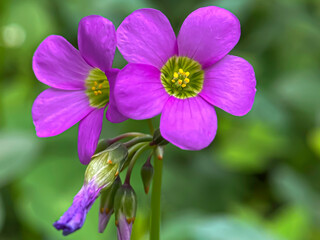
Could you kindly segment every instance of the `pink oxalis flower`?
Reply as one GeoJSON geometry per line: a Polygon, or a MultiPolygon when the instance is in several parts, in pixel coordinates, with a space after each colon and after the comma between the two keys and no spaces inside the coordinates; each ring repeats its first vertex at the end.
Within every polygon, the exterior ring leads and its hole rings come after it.
{"type": "Polygon", "coordinates": [[[177,38],[167,18],[160,11],[153,9],[141,9],[134,12],[125,19],[117,30],[118,49],[129,63],[118,75],[115,87],[115,98],[119,111],[127,117],[138,120],[151,118],[161,113],[160,130],[163,137],[170,142],[183,149],[194,150],[199,150],[208,146],[215,137],[217,128],[217,119],[214,105],[233,115],[242,116],[249,112],[254,102],[256,82],[253,67],[245,60],[236,56],[228,55],[240,38],[240,22],[233,14],[226,10],[218,7],[211,6],[198,9],[190,14],[183,23],[177,38]]]}
{"type": "Polygon", "coordinates": [[[109,121],[114,122],[120,122],[126,119],[117,109],[114,100],[113,89],[119,69],[112,69],[112,64],[116,47],[116,33],[112,22],[100,16],[91,15],[84,18],[79,22],[78,38],[79,51],[72,46],[67,40],[60,36],[53,35],[46,38],[37,49],[33,58],[33,70],[38,80],[50,86],[50,88],[41,93],[35,101],[32,110],[33,119],[38,137],[48,137],[57,135],[65,131],[79,121],[78,152],[81,163],[88,164],[95,150],[101,132],[104,112],[105,108],[108,106],[106,116],[109,121]]]}

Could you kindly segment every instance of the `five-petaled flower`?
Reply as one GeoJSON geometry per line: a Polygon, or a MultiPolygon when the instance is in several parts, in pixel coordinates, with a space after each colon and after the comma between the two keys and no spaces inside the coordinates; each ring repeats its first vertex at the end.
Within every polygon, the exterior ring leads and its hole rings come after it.
{"type": "Polygon", "coordinates": [[[209,145],[215,137],[217,128],[217,119],[214,106],[218,107],[233,115],[240,116],[245,115],[252,108],[256,90],[256,82],[253,68],[246,60],[228,54],[237,43],[240,37],[240,22],[233,14],[226,10],[218,7],[211,6],[198,9],[193,12],[185,19],[177,38],[168,20],[160,11],[153,9],[141,9],[134,12],[125,19],[117,30],[118,49],[129,63],[118,75],[115,87],[115,99],[119,110],[123,115],[136,120],[151,118],[161,113],[160,130],[163,137],[170,142],[183,149],[194,150],[199,150],[209,145]]]}
{"type": "Polygon", "coordinates": [[[58,135],[80,121],[79,127],[78,144],[78,152],[81,163],[88,164],[96,148],[102,127],[104,110],[108,106],[106,116],[109,121],[117,123],[125,120],[126,118],[118,112],[114,99],[113,91],[118,69],[111,69],[116,47],[116,33],[112,22],[100,16],[91,15],[84,18],[79,22],[78,38],[79,51],[72,46],[67,40],[60,36],[53,35],[46,38],[40,45],[36,51],[33,58],[33,69],[37,79],[51,87],[40,94],[35,101],[32,110],[33,119],[38,137],[48,137],[58,135]]]}

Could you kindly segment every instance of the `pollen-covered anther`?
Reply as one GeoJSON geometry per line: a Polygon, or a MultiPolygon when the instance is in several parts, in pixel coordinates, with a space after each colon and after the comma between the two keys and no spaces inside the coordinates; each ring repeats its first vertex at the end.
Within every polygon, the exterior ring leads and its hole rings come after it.
{"type": "Polygon", "coordinates": [[[181,99],[197,96],[201,91],[203,86],[204,72],[201,65],[197,62],[187,57],[180,57],[174,56],[168,60],[166,64],[162,67],[161,72],[161,81],[166,91],[171,95],[181,99]]]}

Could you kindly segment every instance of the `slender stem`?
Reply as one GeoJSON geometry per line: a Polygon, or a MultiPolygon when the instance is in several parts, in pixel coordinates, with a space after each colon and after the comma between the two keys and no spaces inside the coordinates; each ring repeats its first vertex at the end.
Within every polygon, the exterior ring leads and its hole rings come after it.
{"type": "Polygon", "coordinates": [[[149,119],[147,120],[150,131],[150,132],[153,136],[154,131],[153,122],[152,124],[152,119],[149,119]]]}
{"type": "Polygon", "coordinates": [[[130,186],[130,179],[132,171],[136,161],[139,157],[146,149],[150,147],[149,144],[144,144],[142,147],[137,150],[132,158],[128,167],[127,173],[126,176],[125,183],[129,184],[130,186]]]}
{"type": "Polygon", "coordinates": [[[140,137],[145,135],[147,135],[142,133],[136,132],[127,132],[129,133],[125,133],[118,136],[114,138],[108,140],[110,144],[110,145],[116,142],[125,138],[132,137],[140,137]]]}
{"type": "Polygon", "coordinates": [[[152,136],[148,135],[144,135],[143,137],[137,137],[123,144],[128,148],[138,143],[144,142],[148,142],[152,140],[152,136]]]}
{"type": "Polygon", "coordinates": [[[163,164],[162,160],[158,160],[156,153],[154,153],[154,173],[152,189],[151,204],[151,221],[150,236],[150,240],[159,240],[160,238],[160,231],[161,211],[161,194],[162,174],[162,168],[163,164]]]}

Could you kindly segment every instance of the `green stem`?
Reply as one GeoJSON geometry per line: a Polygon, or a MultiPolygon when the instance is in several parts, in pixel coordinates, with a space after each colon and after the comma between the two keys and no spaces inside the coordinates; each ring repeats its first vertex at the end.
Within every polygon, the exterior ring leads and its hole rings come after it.
{"type": "Polygon", "coordinates": [[[130,186],[130,179],[133,168],[136,162],[136,161],[139,157],[146,149],[150,148],[149,144],[145,144],[141,146],[142,147],[138,149],[133,156],[128,167],[127,173],[126,176],[125,183],[129,184],[130,186]]]}
{"type": "Polygon", "coordinates": [[[142,133],[136,132],[127,132],[129,133],[122,134],[114,138],[108,140],[108,141],[110,145],[116,142],[125,138],[132,137],[139,137],[147,135],[142,133]]]}
{"type": "Polygon", "coordinates": [[[157,156],[154,152],[154,173],[152,189],[151,204],[151,221],[150,236],[150,240],[159,240],[160,238],[160,231],[161,211],[161,194],[162,174],[162,170],[163,162],[157,158],[157,156]]]}
{"type": "Polygon", "coordinates": [[[148,135],[145,135],[141,137],[137,137],[123,144],[128,148],[137,144],[137,143],[146,142],[150,142],[152,140],[152,136],[148,135]]]}
{"type": "Polygon", "coordinates": [[[154,131],[153,122],[152,124],[152,119],[149,119],[147,120],[150,131],[150,132],[153,136],[154,131]]]}

